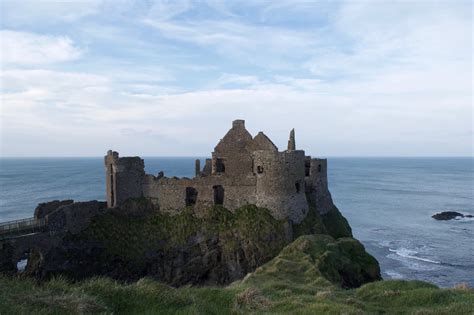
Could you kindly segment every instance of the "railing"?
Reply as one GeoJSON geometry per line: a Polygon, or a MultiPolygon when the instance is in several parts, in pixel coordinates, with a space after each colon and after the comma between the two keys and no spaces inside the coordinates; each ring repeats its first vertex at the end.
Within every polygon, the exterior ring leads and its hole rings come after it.
{"type": "Polygon", "coordinates": [[[0,223],[0,236],[12,235],[16,235],[29,232],[33,232],[41,230],[47,226],[47,220],[44,218],[39,219],[33,218],[27,218],[23,219],[5,222],[0,223]]]}

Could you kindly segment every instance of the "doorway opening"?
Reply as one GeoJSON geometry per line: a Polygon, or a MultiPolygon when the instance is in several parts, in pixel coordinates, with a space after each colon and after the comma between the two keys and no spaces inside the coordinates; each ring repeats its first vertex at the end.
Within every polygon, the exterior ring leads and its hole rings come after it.
{"type": "Polygon", "coordinates": [[[191,187],[186,187],[186,193],[185,202],[186,206],[191,206],[195,205],[197,200],[198,192],[195,188],[191,187]]]}
{"type": "Polygon", "coordinates": [[[215,185],[217,186],[213,186],[214,202],[215,205],[223,205],[224,201],[224,188],[220,185],[215,185]]]}

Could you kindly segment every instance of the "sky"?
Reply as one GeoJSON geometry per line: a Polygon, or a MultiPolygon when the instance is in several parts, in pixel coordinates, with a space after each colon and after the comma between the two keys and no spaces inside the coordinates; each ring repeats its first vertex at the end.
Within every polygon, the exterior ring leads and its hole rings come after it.
{"type": "Polygon", "coordinates": [[[232,120],[245,118],[247,129],[254,135],[263,130],[281,150],[285,150],[290,129],[295,128],[297,148],[315,156],[473,156],[472,53],[472,1],[302,1],[296,0],[198,1],[106,0],[88,1],[0,0],[1,5],[0,156],[102,156],[110,149],[120,152],[121,156],[207,156],[231,126],[232,120]]]}

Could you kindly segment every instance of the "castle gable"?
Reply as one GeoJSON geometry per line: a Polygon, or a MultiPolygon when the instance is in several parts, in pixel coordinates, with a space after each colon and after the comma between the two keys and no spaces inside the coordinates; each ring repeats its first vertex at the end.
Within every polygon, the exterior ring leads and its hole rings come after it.
{"type": "Polygon", "coordinates": [[[231,129],[227,133],[224,138],[220,140],[216,147],[215,146],[214,152],[218,153],[227,152],[232,152],[245,150],[250,142],[252,142],[252,137],[250,133],[246,130],[245,125],[245,120],[235,120],[231,129]]]}
{"type": "Polygon", "coordinates": [[[249,143],[248,148],[249,151],[255,151],[259,150],[270,151],[278,151],[278,149],[274,143],[262,132],[259,132],[252,141],[252,142],[249,143]]]}

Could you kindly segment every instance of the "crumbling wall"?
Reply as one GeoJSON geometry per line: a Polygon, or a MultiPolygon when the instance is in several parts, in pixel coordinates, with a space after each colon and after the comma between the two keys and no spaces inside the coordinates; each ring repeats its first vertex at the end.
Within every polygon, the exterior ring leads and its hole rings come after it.
{"type": "Polygon", "coordinates": [[[207,176],[211,175],[212,171],[212,159],[206,159],[205,162],[205,164],[202,171],[200,175],[203,176],[207,176]]]}
{"type": "Polygon", "coordinates": [[[224,195],[223,206],[232,211],[246,204],[255,204],[256,200],[256,179],[252,177],[238,180],[227,176],[215,176],[197,177],[193,179],[185,178],[157,178],[151,175],[146,175],[143,187],[143,193],[144,197],[153,199],[159,207],[161,211],[169,213],[176,213],[182,210],[186,205],[186,192],[187,188],[194,188],[197,193],[196,203],[192,206],[197,213],[208,209],[215,204],[214,195],[215,186],[222,186],[224,195]]]}

